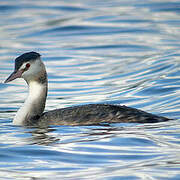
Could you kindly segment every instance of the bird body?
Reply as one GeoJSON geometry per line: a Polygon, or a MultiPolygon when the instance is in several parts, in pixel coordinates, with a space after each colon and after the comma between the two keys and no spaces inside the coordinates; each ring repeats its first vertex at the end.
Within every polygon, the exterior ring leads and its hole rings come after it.
{"type": "Polygon", "coordinates": [[[15,67],[14,72],[6,79],[5,83],[9,82],[17,78],[23,78],[27,82],[29,89],[29,93],[27,98],[24,104],[18,111],[12,123],[16,125],[33,126],[37,126],[60,125],[91,125],[105,123],[118,123],[122,122],[125,123],[129,122],[140,123],[147,123],[162,122],[170,119],[163,117],[151,114],[134,108],[123,106],[118,105],[102,104],[90,104],[59,109],[54,110],[43,113],[45,106],[48,88],[47,75],[44,63],[42,61],[39,53],[33,52],[29,52],[23,54],[15,59],[15,67]]]}
{"type": "Polygon", "coordinates": [[[125,106],[106,104],[86,104],[88,105],[83,105],[65,108],[50,111],[43,113],[41,117],[39,118],[38,123],[41,127],[42,124],[42,126],[48,123],[50,124],[57,125],[96,125],[104,123],[148,123],[161,122],[169,120],[169,119],[164,117],[153,115],[149,113],[133,108],[132,108],[125,106]]]}

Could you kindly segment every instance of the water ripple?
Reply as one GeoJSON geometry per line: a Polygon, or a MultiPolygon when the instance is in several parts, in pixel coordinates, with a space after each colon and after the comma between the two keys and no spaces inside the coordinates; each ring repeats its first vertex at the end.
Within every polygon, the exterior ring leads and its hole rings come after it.
{"type": "Polygon", "coordinates": [[[135,0],[131,1],[118,0],[106,1],[80,0],[76,2],[71,0],[65,1],[25,1],[18,2],[6,0],[1,2],[0,9],[1,24],[0,35],[0,55],[0,95],[0,123],[0,179],[7,179],[91,179],[179,179],[179,143],[180,129],[179,124],[180,114],[179,110],[180,98],[179,83],[180,85],[179,70],[180,46],[179,39],[180,35],[179,30],[179,2],[175,0],[171,2],[152,0],[144,2],[135,0]],[[22,53],[33,50],[40,52],[47,68],[49,83],[49,89],[46,110],[81,104],[94,103],[100,103],[123,104],[168,117],[176,120],[163,123],[151,124],[130,124],[126,123],[106,124],[99,126],[52,126],[45,129],[26,128],[13,126],[11,122],[17,110],[24,101],[27,89],[25,83],[20,79],[8,84],[3,83],[13,69],[13,59],[22,53]]]}

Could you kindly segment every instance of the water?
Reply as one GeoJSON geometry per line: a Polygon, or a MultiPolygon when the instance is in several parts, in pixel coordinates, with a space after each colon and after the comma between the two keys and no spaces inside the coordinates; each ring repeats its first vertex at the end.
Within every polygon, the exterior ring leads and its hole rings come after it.
{"type": "Polygon", "coordinates": [[[0,179],[106,179],[110,180],[123,179],[149,179],[180,179],[180,127],[179,123],[180,115],[179,109],[180,97],[180,71],[180,43],[179,39],[180,35],[180,2],[175,0],[170,1],[162,0],[148,0],[144,1],[132,0],[116,0],[106,1],[84,0],[52,1],[41,0],[31,1],[23,0],[18,2],[8,0],[0,2],[0,104],[0,179]],[[12,120],[18,108],[23,104],[27,91],[26,84],[20,79],[8,84],[2,83],[13,70],[13,59],[26,51],[36,51],[40,53],[47,67],[49,82],[49,90],[46,110],[90,103],[104,103],[123,104],[153,113],[175,119],[175,121],[153,124],[112,124],[108,126],[52,126],[46,129],[31,129],[13,126],[12,120]]]}

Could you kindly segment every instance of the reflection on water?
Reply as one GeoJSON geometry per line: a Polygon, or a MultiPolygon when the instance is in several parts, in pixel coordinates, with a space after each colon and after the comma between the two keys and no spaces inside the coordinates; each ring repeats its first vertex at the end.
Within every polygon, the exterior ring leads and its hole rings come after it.
{"type": "Polygon", "coordinates": [[[180,128],[178,123],[180,118],[179,107],[180,98],[179,83],[179,61],[180,57],[179,48],[179,10],[180,2],[175,0],[170,2],[165,0],[131,1],[115,0],[109,1],[56,1],[28,1],[24,0],[18,3],[9,0],[0,2],[0,26],[0,80],[0,148],[0,177],[4,179],[28,179],[44,178],[83,179],[179,179],[179,144],[180,128]],[[49,83],[49,90],[46,110],[81,104],[109,102],[115,104],[124,104],[157,114],[169,117],[178,120],[169,122],[154,124],[113,124],[101,126],[55,126],[44,129],[25,128],[12,126],[11,122],[18,108],[23,104],[27,91],[25,83],[21,80],[17,80],[12,84],[2,84],[13,68],[13,59],[24,52],[33,50],[40,53],[47,67],[49,83]]]}
{"type": "MultiPolygon", "coordinates": [[[[108,127],[98,126],[94,126],[70,127],[66,126],[58,127],[52,127],[48,129],[25,129],[9,126],[9,125],[0,129],[8,138],[9,145],[6,139],[1,138],[1,145],[2,149],[1,154],[1,166],[6,167],[8,163],[9,176],[18,177],[19,172],[23,172],[23,177],[49,177],[53,176],[73,179],[75,177],[93,177],[102,178],[118,176],[118,177],[125,176],[124,178],[128,178],[131,172],[132,178],[139,177],[170,177],[168,178],[174,177],[174,173],[178,173],[179,146],[178,139],[178,132],[179,124],[172,122],[168,124],[166,123],[157,124],[135,125],[121,124],[108,127]],[[163,173],[168,169],[168,174],[163,173]],[[4,162],[6,159],[9,162],[4,162]],[[11,132],[5,132],[9,130],[11,132]]],[[[1,169],[6,173],[5,169],[1,169]]]]}

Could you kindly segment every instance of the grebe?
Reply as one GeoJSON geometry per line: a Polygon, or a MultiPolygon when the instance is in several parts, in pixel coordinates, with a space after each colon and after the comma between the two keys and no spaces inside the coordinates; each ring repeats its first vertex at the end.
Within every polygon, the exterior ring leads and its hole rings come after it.
{"type": "Polygon", "coordinates": [[[27,83],[29,87],[29,93],[27,98],[24,104],[18,111],[13,121],[13,125],[32,126],[37,126],[60,125],[95,125],[103,123],[115,123],[119,122],[128,123],[132,122],[137,123],[148,123],[161,122],[170,120],[170,119],[163,117],[151,114],[137,109],[124,106],[117,105],[103,104],[91,104],[71,107],[53,110],[43,113],[45,106],[48,86],[46,69],[44,64],[41,59],[40,54],[35,52],[28,52],[23,54],[15,59],[15,68],[13,73],[6,79],[5,83],[9,82],[17,78],[23,78],[27,83]]]}

